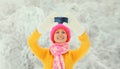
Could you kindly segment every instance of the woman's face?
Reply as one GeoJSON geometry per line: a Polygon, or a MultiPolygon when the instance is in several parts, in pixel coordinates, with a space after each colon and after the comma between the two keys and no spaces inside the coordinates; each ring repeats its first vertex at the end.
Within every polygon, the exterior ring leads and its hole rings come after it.
{"type": "Polygon", "coordinates": [[[64,29],[60,29],[56,30],[56,31],[54,35],[55,44],[56,43],[61,43],[66,42],[67,38],[67,35],[64,29]]]}

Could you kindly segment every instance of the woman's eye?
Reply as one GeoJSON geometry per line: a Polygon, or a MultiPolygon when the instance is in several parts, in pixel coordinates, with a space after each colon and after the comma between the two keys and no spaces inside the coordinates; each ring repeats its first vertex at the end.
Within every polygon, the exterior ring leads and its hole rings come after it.
{"type": "Polygon", "coordinates": [[[64,30],[62,33],[65,34],[64,30]]]}
{"type": "Polygon", "coordinates": [[[59,32],[60,31],[55,32],[58,34],[59,32]]]}
{"type": "Polygon", "coordinates": [[[63,31],[56,31],[56,34],[61,34],[59,33],[65,34],[67,32],[63,31]]]}

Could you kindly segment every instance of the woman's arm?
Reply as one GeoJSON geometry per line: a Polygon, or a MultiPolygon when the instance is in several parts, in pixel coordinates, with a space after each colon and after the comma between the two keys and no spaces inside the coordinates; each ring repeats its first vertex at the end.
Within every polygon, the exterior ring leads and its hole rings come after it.
{"type": "Polygon", "coordinates": [[[41,35],[37,30],[37,28],[30,36],[27,41],[28,44],[31,50],[35,55],[36,56],[40,59],[43,60],[47,51],[47,49],[43,48],[42,47],[38,45],[38,40],[41,35]]]}
{"type": "Polygon", "coordinates": [[[80,59],[84,56],[85,56],[85,55],[88,51],[90,47],[90,42],[88,36],[86,32],[85,32],[80,36],[78,37],[81,43],[80,47],[78,49],[74,50],[71,51],[71,55],[74,62],[75,62],[80,59]]]}

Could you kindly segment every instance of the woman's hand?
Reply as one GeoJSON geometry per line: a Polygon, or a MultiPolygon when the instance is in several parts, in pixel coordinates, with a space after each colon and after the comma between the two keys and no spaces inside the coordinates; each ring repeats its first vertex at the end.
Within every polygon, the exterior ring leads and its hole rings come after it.
{"type": "Polygon", "coordinates": [[[45,21],[44,19],[42,24],[41,22],[40,24],[37,28],[39,32],[43,34],[50,31],[52,27],[56,25],[57,23],[54,22],[54,17],[58,14],[54,13],[45,18],[45,21]]]}
{"type": "Polygon", "coordinates": [[[77,19],[73,18],[75,17],[70,14],[66,14],[66,15],[68,18],[68,24],[66,24],[77,36],[82,35],[85,31],[85,30],[84,26],[77,21],[77,19]]]}

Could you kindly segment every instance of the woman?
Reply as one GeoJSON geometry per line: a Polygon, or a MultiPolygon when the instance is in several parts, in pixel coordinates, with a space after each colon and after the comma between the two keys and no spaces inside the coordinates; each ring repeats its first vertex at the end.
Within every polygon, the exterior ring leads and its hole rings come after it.
{"type": "MultiPolygon", "coordinates": [[[[44,48],[39,45],[38,44],[38,40],[42,34],[41,34],[39,30],[39,33],[37,29],[32,33],[28,39],[28,44],[30,48],[37,58],[40,59],[43,64],[44,69],[73,69],[74,64],[79,60],[86,54],[89,49],[90,45],[90,43],[87,33],[85,31],[80,35],[78,35],[78,38],[81,43],[80,47],[78,49],[74,50],[69,49],[70,46],[69,45],[70,40],[71,36],[71,32],[69,28],[63,24],[60,23],[60,24],[55,25],[51,30],[50,34],[50,38],[52,42],[52,46],[51,44],[50,48],[44,48]]],[[[71,29],[73,29],[72,27],[71,29]]]]}

